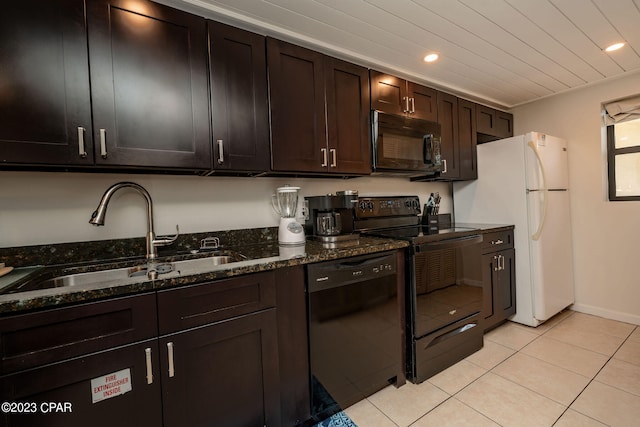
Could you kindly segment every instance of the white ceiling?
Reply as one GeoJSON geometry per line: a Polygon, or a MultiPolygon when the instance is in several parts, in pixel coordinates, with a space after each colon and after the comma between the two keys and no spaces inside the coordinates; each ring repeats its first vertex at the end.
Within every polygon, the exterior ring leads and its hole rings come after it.
{"type": "MultiPolygon", "coordinates": [[[[283,39],[423,83],[478,101],[504,108],[508,108],[575,88],[640,70],[640,0],[159,0],[177,7],[283,39]],[[609,54],[602,52],[605,47],[620,40],[628,44],[621,50],[609,54]],[[438,52],[441,58],[435,63],[427,64],[421,59],[430,51],[438,52]]],[[[640,92],[640,88],[634,88],[633,93],[640,92]]]]}

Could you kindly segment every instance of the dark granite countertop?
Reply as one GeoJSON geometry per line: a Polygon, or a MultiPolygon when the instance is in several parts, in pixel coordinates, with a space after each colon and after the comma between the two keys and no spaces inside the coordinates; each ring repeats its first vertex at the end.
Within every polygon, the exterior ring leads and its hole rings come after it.
{"type": "MultiPolygon", "coordinates": [[[[134,267],[149,267],[144,257],[145,243],[143,238],[6,248],[0,248],[0,261],[16,268],[8,275],[0,279],[0,316],[76,303],[87,302],[101,299],[198,283],[245,274],[391,250],[407,247],[409,242],[387,238],[360,236],[357,244],[336,249],[325,248],[320,242],[308,240],[304,246],[294,247],[280,247],[277,242],[277,227],[256,229],[223,231],[182,235],[173,247],[161,251],[156,264],[173,264],[176,271],[160,274],[156,280],[149,279],[146,274],[121,280],[114,280],[8,293],[7,289],[18,283],[38,283],[54,277],[110,269],[126,269],[134,267]],[[243,257],[240,261],[216,265],[211,260],[212,252],[198,251],[202,239],[213,236],[220,238],[222,252],[240,253],[243,257]]],[[[479,229],[484,233],[511,230],[514,225],[457,223],[456,227],[479,229]]]]}
{"type": "Polygon", "coordinates": [[[470,228],[481,229],[482,233],[506,231],[515,229],[514,225],[500,224],[473,223],[456,223],[456,226],[470,228]]]}
{"type": "MultiPolygon", "coordinates": [[[[229,235],[222,233],[207,233],[211,235],[221,236],[223,251],[242,254],[243,260],[215,266],[211,259],[211,253],[203,252],[193,253],[198,246],[192,242],[182,243],[174,252],[163,255],[156,262],[161,264],[174,263],[176,270],[168,273],[160,274],[156,280],[150,280],[146,274],[120,280],[32,290],[0,294],[0,316],[74,303],[88,302],[95,300],[209,281],[239,275],[384,251],[406,247],[409,243],[397,240],[361,236],[355,245],[333,249],[326,248],[319,242],[308,240],[304,246],[294,247],[282,247],[278,245],[272,229],[247,230],[243,240],[241,232],[229,235]]],[[[0,249],[0,258],[12,261],[17,267],[11,274],[22,273],[21,281],[40,282],[52,277],[109,269],[128,268],[147,265],[146,259],[138,255],[126,255],[130,250],[139,251],[139,241],[129,245],[120,241],[88,242],[77,244],[50,245],[41,247],[0,249]],[[100,259],[100,254],[110,254],[112,258],[100,259]]],[[[203,236],[187,237],[195,241],[203,236]]],[[[5,275],[5,287],[9,279],[5,275]]]]}

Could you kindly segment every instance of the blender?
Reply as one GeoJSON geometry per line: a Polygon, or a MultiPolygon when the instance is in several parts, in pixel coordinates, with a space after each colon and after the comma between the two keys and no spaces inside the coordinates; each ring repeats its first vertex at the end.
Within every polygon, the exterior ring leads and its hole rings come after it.
{"type": "Polygon", "coordinates": [[[276,193],[272,195],[272,204],[275,211],[281,216],[279,225],[278,236],[278,241],[280,245],[301,245],[305,243],[305,234],[302,225],[298,223],[295,217],[298,203],[298,193],[301,187],[294,187],[286,185],[285,186],[277,188],[276,193]]]}

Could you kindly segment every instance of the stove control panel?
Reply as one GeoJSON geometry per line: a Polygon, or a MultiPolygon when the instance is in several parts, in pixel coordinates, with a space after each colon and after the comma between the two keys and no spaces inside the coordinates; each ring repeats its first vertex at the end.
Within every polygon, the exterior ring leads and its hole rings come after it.
{"type": "Polygon", "coordinates": [[[421,214],[419,196],[382,196],[380,197],[359,197],[356,206],[356,217],[360,219],[367,218],[376,218],[398,216],[413,216],[421,214]]]}

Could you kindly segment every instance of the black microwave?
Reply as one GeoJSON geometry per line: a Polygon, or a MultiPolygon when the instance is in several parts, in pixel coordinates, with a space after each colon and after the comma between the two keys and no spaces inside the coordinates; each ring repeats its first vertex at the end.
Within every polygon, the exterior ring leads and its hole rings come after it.
{"type": "Polygon", "coordinates": [[[375,174],[381,174],[411,176],[420,176],[437,175],[442,171],[440,125],[437,123],[408,117],[388,114],[373,109],[372,113],[372,138],[373,170],[375,174]]]}

